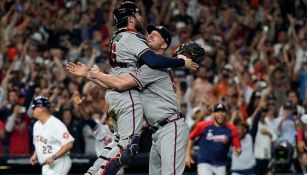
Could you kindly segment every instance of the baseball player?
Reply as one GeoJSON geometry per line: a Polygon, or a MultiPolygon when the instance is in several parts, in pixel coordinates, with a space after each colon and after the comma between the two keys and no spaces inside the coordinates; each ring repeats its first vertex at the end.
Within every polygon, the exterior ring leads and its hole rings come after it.
{"type": "MultiPolygon", "coordinates": [[[[91,76],[106,84],[107,85],[120,91],[124,91],[137,86],[141,91],[141,101],[143,104],[145,118],[150,127],[153,132],[152,137],[153,141],[150,153],[149,175],[164,175],[183,174],[185,166],[184,162],[189,130],[188,126],[184,119],[180,113],[180,109],[177,100],[174,84],[169,70],[163,69],[155,70],[146,65],[142,65],[136,72],[126,76],[115,76],[107,75],[99,71],[95,68],[91,69],[91,76]]],[[[152,49],[158,54],[164,54],[165,51],[169,46],[171,42],[171,34],[165,27],[149,25],[147,28],[149,35],[147,40],[150,47],[152,49]]]]}
{"type": "MultiPolygon", "coordinates": [[[[197,68],[199,66],[183,55],[179,55],[179,59],[168,58],[161,55],[156,55],[148,46],[143,34],[138,33],[142,30],[142,19],[136,6],[133,2],[127,1],[122,3],[113,11],[114,23],[118,30],[115,34],[110,43],[110,57],[109,62],[111,66],[110,73],[112,75],[126,75],[131,72],[135,72],[138,64],[143,63],[152,68],[180,67],[184,66],[193,69],[197,68]]],[[[89,174],[95,174],[100,168],[104,169],[103,174],[107,175],[116,173],[120,166],[117,160],[118,155],[120,156],[122,165],[129,163],[138,150],[138,144],[141,130],[143,113],[142,104],[140,99],[140,95],[138,90],[131,89],[123,92],[119,92],[109,89],[106,93],[106,100],[109,106],[109,114],[113,114],[114,126],[114,130],[120,138],[118,144],[110,144],[105,148],[113,148],[110,150],[105,150],[101,156],[87,172],[89,174]]],[[[67,67],[70,73],[76,74],[78,70],[74,69],[73,63],[69,63],[67,67]]],[[[87,72],[80,75],[87,76],[87,72]]]]}
{"type": "Polygon", "coordinates": [[[71,136],[66,127],[61,121],[52,115],[51,115],[49,110],[50,104],[48,98],[41,96],[37,96],[33,101],[31,107],[33,111],[33,117],[39,120],[34,124],[33,131],[33,142],[35,147],[35,151],[30,159],[31,166],[37,163],[37,159],[42,166],[42,175],[67,175],[71,167],[72,162],[69,156],[69,151],[73,146],[74,138],[71,136]]]}
{"type": "Polygon", "coordinates": [[[214,106],[213,111],[213,121],[202,121],[196,124],[196,125],[190,134],[186,156],[186,160],[185,161],[187,166],[190,167],[194,162],[191,157],[191,152],[193,141],[196,137],[199,137],[199,142],[198,161],[197,170],[199,175],[226,175],[226,164],[227,156],[231,143],[234,148],[234,153],[237,157],[241,151],[241,147],[239,135],[237,129],[232,125],[226,122],[226,115],[227,109],[225,105],[221,103],[219,103],[214,106]]]}

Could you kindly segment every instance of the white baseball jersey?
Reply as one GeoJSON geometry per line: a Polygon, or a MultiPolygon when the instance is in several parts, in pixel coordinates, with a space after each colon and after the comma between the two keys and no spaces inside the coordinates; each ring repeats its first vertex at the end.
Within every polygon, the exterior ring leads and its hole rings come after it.
{"type": "Polygon", "coordinates": [[[103,125],[99,123],[97,123],[97,127],[95,131],[94,130],[95,138],[95,148],[97,156],[98,158],[100,154],[101,155],[102,152],[105,147],[106,146],[110,143],[112,142],[113,138],[113,133],[112,133],[107,125],[103,125]]]}
{"type": "MultiPolygon", "coordinates": [[[[35,148],[35,152],[36,152],[39,163],[42,164],[44,163],[46,159],[50,157],[60,150],[61,147],[66,144],[72,141],[74,141],[74,138],[69,133],[67,128],[60,120],[55,117],[51,115],[47,121],[43,124],[41,121],[37,121],[34,125],[33,130],[33,141],[35,148]]],[[[62,158],[60,157],[58,160],[62,158]]]]}

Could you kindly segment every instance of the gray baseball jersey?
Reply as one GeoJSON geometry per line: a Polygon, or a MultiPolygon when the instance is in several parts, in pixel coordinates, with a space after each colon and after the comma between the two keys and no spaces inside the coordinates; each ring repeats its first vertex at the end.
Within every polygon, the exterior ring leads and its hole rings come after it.
{"type": "MultiPolygon", "coordinates": [[[[109,112],[114,114],[115,118],[113,117],[115,121],[114,129],[117,131],[121,138],[126,138],[132,135],[140,135],[141,131],[141,126],[143,114],[142,105],[140,100],[140,96],[139,91],[133,89],[123,92],[119,92],[111,90],[108,90],[106,94],[106,99],[109,106],[109,112]]],[[[111,48],[111,53],[110,62],[114,61],[115,62],[126,63],[130,66],[126,67],[117,67],[115,66],[111,68],[109,73],[113,75],[121,75],[126,74],[130,72],[135,72],[137,68],[136,66],[139,56],[144,52],[149,49],[146,41],[143,35],[136,33],[132,31],[126,31],[118,34],[113,40],[111,48]]]]}
{"type": "MultiPolygon", "coordinates": [[[[158,70],[150,69],[147,65],[143,65],[135,74],[131,73],[132,76],[138,84],[140,89],[142,89],[141,96],[145,117],[147,121],[150,125],[154,125],[168,118],[175,118],[178,116],[179,108],[177,101],[174,84],[172,80],[170,72],[165,69],[158,70]]],[[[185,166],[184,162],[189,131],[188,125],[183,118],[169,123],[157,130],[152,136],[153,141],[150,153],[149,175],[166,175],[183,174],[185,166]]]]}
{"type": "Polygon", "coordinates": [[[146,117],[147,122],[151,125],[153,125],[163,120],[179,113],[180,109],[177,100],[174,83],[172,81],[171,73],[166,69],[152,69],[146,65],[144,65],[139,69],[138,69],[136,73],[130,73],[137,83],[142,92],[141,94],[141,98],[144,108],[144,114],[146,117]]]}
{"type": "Polygon", "coordinates": [[[113,75],[120,75],[136,71],[137,67],[137,63],[140,55],[146,51],[149,50],[146,39],[145,40],[144,35],[136,33],[132,31],[128,31],[126,32],[122,32],[117,35],[113,40],[111,48],[110,65],[113,60],[115,62],[126,63],[128,64],[128,68],[118,67],[113,67],[111,68],[109,73],[113,75]]]}

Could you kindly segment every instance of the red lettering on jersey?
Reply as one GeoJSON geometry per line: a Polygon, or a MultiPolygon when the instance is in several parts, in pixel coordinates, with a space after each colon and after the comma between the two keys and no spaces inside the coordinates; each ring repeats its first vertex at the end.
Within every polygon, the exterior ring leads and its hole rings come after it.
{"type": "Polygon", "coordinates": [[[107,145],[112,142],[112,138],[107,136],[104,136],[103,138],[99,140],[101,142],[105,144],[106,145],[107,145]]]}
{"type": "Polygon", "coordinates": [[[41,142],[45,144],[47,143],[47,139],[42,136],[38,135],[37,136],[36,135],[34,139],[36,143],[37,142],[41,142]]]}
{"type": "Polygon", "coordinates": [[[116,46],[114,43],[111,48],[111,61],[114,62],[116,61],[116,53],[115,55],[116,50],[116,46]]]}
{"type": "Polygon", "coordinates": [[[66,139],[69,138],[69,134],[66,132],[64,132],[62,136],[65,140],[66,139]]]}

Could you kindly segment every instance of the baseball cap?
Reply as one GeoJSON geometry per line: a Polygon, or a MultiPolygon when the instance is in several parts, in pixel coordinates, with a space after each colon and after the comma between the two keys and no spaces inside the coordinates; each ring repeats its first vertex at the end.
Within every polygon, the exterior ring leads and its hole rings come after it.
{"type": "Polygon", "coordinates": [[[294,108],[293,104],[292,103],[288,101],[289,102],[286,102],[283,106],[285,110],[290,110],[294,108]]]}
{"type": "Polygon", "coordinates": [[[42,107],[44,107],[49,108],[50,106],[50,102],[48,98],[43,96],[39,96],[35,98],[34,99],[31,105],[31,108],[42,107]]]}
{"type": "Polygon", "coordinates": [[[149,34],[153,31],[155,31],[159,32],[162,37],[165,41],[168,46],[169,47],[172,41],[172,37],[170,32],[166,27],[162,26],[148,25],[147,27],[147,31],[149,34]]]}
{"type": "Polygon", "coordinates": [[[223,103],[219,103],[215,105],[213,109],[213,112],[223,111],[226,112],[227,110],[227,109],[226,105],[222,104],[223,103]]]}

